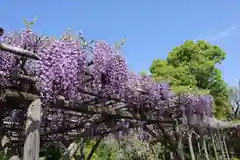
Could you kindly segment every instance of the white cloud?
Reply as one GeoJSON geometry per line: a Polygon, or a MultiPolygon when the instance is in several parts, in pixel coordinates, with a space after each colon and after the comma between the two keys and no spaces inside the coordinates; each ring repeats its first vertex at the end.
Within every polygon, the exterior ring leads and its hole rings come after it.
{"type": "Polygon", "coordinates": [[[238,27],[237,25],[232,25],[234,26],[231,26],[225,29],[220,32],[219,32],[214,35],[208,37],[207,39],[211,41],[214,41],[226,38],[230,36],[235,33],[238,27]]]}

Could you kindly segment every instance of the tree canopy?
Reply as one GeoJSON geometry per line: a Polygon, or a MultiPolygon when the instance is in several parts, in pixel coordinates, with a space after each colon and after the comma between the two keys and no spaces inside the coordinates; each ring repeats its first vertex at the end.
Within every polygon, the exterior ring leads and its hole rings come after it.
{"type": "Polygon", "coordinates": [[[221,64],[226,57],[226,53],[222,49],[215,45],[212,45],[206,41],[200,40],[196,42],[191,40],[186,40],[183,44],[172,49],[165,60],[159,59],[155,59],[152,64],[150,70],[152,77],[156,80],[167,80],[170,84],[172,88],[175,92],[183,92],[187,91],[192,90],[196,91],[200,93],[209,93],[213,96],[215,100],[214,115],[219,118],[226,116],[230,110],[229,106],[227,102],[228,92],[228,88],[226,84],[222,78],[221,72],[216,66],[217,64],[221,64]]]}

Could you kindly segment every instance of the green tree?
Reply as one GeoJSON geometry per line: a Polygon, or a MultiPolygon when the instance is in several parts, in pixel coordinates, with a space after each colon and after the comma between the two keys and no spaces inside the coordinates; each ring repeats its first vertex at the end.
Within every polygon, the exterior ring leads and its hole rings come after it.
{"type": "Polygon", "coordinates": [[[229,113],[230,109],[227,99],[228,97],[228,88],[226,84],[222,78],[221,72],[216,66],[217,64],[221,64],[224,59],[225,59],[226,55],[224,51],[216,45],[212,45],[205,41],[200,40],[196,42],[189,40],[183,43],[183,44],[172,49],[165,60],[158,59],[154,60],[150,68],[150,71],[153,77],[157,80],[167,80],[174,91],[181,92],[192,90],[205,93],[210,93],[214,97],[215,101],[215,106],[213,111],[216,117],[221,118],[225,116],[229,113]]]}

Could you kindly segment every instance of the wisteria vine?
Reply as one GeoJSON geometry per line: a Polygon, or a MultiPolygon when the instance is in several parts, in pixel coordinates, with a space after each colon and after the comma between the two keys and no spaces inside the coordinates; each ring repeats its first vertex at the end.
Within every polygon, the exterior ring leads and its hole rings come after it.
{"type": "MultiPolygon", "coordinates": [[[[175,95],[170,89],[168,84],[164,82],[156,82],[149,76],[141,76],[129,71],[125,60],[118,50],[115,49],[104,41],[96,41],[91,49],[91,54],[89,51],[81,42],[81,40],[67,37],[56,40],[46,37],[41,37],[35,34],[30,29],[26,29],[21,32],[15,33],[10,33],[3,37],[3,43],[8,44],[33,51],[40,57],[40,61],[28,60],[24,67],[24,68],[29,75],[37,77],[37,85],[42,99],[44,103],[51,103],[57,95],[61,95],[70,100],[81,102],[91,98],[92,97],[82,93],[78,90],[85,90],[105,97],[118,99],[123,102],[135,104],[136,107],[145,107],[150,109],[159,110],[161,114],[170,108],[177,108],[179,109],[188,115],[197,114],[210,116],[212,108],[212,97],[208,95],[199,95],[187,94],[175,95]],[[92,58],[88,60],[88,54],[90,54],[92,58]],[[90,79],[88,83],[86,81],[90,79]]],[[[17,62],[17,57],[4,51],[0,51],[0,71],[6,74],[10,74],[17,62]]],[[[6,83],[7,80],[1,77],[0,82],[0,86],[4,87],[7,85],[11,85],[11,83],[6,83]]]]}

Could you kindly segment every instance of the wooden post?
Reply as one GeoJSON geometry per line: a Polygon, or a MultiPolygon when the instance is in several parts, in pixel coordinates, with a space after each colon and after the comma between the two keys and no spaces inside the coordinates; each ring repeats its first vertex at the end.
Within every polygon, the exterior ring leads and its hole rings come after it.
{"type": "Polygon", "coordinates": [[[192,130],[188,129],[190,130],[188,133],[188,144],[190,152],[191,158],[191,160],[196,160],[195,155],[193,148],[192,141],[192,130]]]}
{"type": "Polygon", "coordinates": [[[198,148],[197,160],[200,160],[202,156],[202,153],[200,141],[200,137],[197,137],[197,150],[198,148]]]}
{"type": "Polygon", "coordinates": [[[221,136],[219,132],[219,130],[217,133],[218,137],[219,145],[222,155],[224,159],[225,160],[226,158],[225,152],[224,149],[223,142],[221,138],[221,136]]]}
{"type": "Polygon", "coordinates": [[[222,138],[223,144],[225,151],[227,160],[230,160],[228,152],[228,150],[225,139],[225,135],[223,135],[222,138]]]}
{"type": "Polygon", "coordinates": [[[210,160],[209,157],[206,143],[206,136],[204,134],[203,139],[203,146],[206,160],[210,160]]]}
{"type": "Polygon", "coordinates": [[[173,131],[174,131],[177,143],[177,155],[178,153],[180,157],[178,157],[182,160],[185,160],[183,148],[182,139],[182,135],[180,133],[179,126],[177,121],[174,121],[173,126],[173,131]]]}
{"type": "Polygon", "coordinates": [[[24,145],[24,149],[23,160],[39,160],[40,144],[40,130],[41,112],[41,103],[40,99],[37,99],[31,103],[28,109],[27,117],[26,128],[25,132],[26,136],[24,145]]]}
{"type": "Polygon", "coordinates": [[[211,139],[214,153],[215,159],[215,160],[219,160],[217,151],[214,137],[213,137],[212,133],[210,133],[211,135],[211,139]]]}

